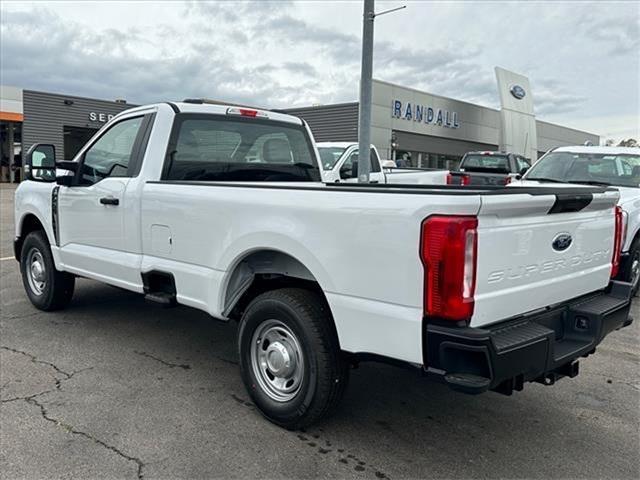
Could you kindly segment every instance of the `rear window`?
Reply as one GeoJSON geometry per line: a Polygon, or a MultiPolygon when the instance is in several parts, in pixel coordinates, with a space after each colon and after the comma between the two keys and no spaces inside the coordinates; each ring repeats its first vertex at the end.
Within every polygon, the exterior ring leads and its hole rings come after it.
{"type": "Polygon", "coordinates": [[[562,182],[581,183],[587,184],[592,183],[617,186],[640,187],[640,155],[626,154],[601,154],[581,152],[580,153],[557,151],[548,153],[531,167],[524,178],[528,180],[553,180],[562,182]]]}
{"type": "Polygon", "coordinates": [[[187,114],[179,114],[175,122],[165,164],[164,179],[173,180],[230,181],[317,181],[321,178],[310,141],[303,127],[290,124],[259,119],[231,118],[217,115],[187,114]]]}
{"type": "Polygon", "coordinates": [[[509,167],[508,156],[504,155],[484,154],[469,154],[464,157],[460,167],[470,171],[484,171],[494,173],[509,173],[509,167]]]}

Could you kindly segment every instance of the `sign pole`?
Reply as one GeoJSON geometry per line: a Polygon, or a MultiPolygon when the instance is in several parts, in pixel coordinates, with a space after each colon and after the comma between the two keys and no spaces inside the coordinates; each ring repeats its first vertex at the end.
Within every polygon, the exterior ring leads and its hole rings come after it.
{"type": "Polygon", "coordinates": [[[374,0],[364,0],[363,19],[362,54],[361,67],[359,109],[359,127],[358,134],[359,145],[358,178],[358,183],[369,183],[370,165],[371,126],[372,78],[374,23],[375,16],[374,7],[374,0]]]}

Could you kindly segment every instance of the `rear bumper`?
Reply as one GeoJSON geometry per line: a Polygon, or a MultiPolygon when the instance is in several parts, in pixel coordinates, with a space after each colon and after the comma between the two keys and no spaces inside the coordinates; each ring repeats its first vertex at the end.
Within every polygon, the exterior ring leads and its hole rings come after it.
{"type": "Polygon", "coordinates": [[[531,314],[484,328],[454,327],[424,323],[425,367],[429,376],[446,383],[453,389],[470,393],[480,393],[489,389],[510,395],[515,390],[521,390],[525,382],[537,381],[548,385],[565,376],[573,377],[578,374],[578,359],[594,352],[597,345],[611,332],[630,324],[631,284],[613,280],[605,291],[571,300],[531,314]]]}

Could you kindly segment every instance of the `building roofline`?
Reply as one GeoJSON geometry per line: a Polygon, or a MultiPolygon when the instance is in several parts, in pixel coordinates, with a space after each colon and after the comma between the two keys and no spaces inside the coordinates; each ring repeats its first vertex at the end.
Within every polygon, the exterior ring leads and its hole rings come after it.
{"type": "Polygon", "coordinates": [[[140,105],[138,104],[132,104],[128,102],[128,100],[124,103],[106,99],[87,97],[62,93],[45,91],[30,89],[23,89],[23,93],[34,93],[73,99],[81,100],[96,101],[108,103],[113,103],[117,104],[126,105],[130,107],[135,107],[140,105]]]}
{"type": "Polygon", "coordinates": [[[326,107],[335,107],[348,106],[359,105],[358,100],[353,102],[348,102],[336,103],[316,105],[296,107],[279,108],[278,110],[284,111],[288,111],[304,109],[318,109],[326,107]]]}
{"type": "Polygon", "coordinates": [[[569,130],[579,133],[583,134],[587,134],[599,137],[601,137],[601,135],[599,134],[571,127],[547,121],[541,120],[536,117],[536,122],[539,123],[543,123],[551,126],[558,127],[569,130]]]}
{"type": "Polygon", "coordinates": [[[394,83],[382,80],[377,79],[373,79],[374,82],[376,82],[406,90],[409,90],[418,93],[424,94],[446,100],[454,101],[475,107],[490,110],[496,112],[500,112],[500,109],[497,109],[490,107],[467,101],[428,92],[412,87],[408,87],[394,83]]]}

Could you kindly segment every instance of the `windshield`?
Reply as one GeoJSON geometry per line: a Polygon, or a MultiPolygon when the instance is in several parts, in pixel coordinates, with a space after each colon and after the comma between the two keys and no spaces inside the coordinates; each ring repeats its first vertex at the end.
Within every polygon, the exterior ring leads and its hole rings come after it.
{"type": "Polygon", "coordinates": [[[318,147],[318,151],[320,155],[322,167],[325,170],[331,170],[347,148],[341,147],[318,147]]]}
{"type": "Polygon", "coordinates": [[[550,152],[533,165],[523,178],[527,180],[536,180],[557,181],[571,183],[600,184],[616,186],[639,187],[640,181],[640,154],[603,154],[560,152],[550,152]]]}
{"type": "Polygon", "coordinates": [[[509,173],[509,164],[507,155],[483,154],[467,154],[464,158],[460,166],[460,168],[471,171],[483,171],[497,173],[509,173]]]}

